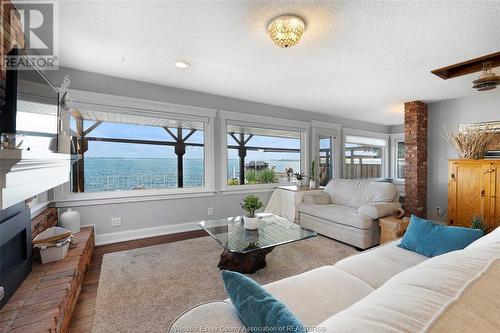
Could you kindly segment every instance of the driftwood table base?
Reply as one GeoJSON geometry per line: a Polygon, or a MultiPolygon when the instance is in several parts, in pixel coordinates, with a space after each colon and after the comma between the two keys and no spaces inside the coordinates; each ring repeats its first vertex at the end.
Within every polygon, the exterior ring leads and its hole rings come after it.
{"type": "Polygon", "coordinates": [[[254,273],[258,270],[266,267],[266,263],[265,259],[266,255],[272,251],[273,247],[268,248],[247,253],[233,253],[225,249],[220,256],[220,260],[218,265],[219,269],[224,270],[229,270],[237,272],[246,274],[250,274],[254,273]]]}

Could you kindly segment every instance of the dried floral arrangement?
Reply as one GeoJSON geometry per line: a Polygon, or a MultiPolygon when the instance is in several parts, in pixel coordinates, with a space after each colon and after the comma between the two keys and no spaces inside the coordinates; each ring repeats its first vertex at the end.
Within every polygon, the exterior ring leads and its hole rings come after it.
{"type": "Polygon", "coordinates": [[[446,136],[443,136],[456,150],[459,154],[460,158],[469,159],[480,159],[484,158],[485,154],[497,138],[494,128],[490,125],[487,125],[479,127],[469,127],[459,131],[456,133],[449,133],[445,128],[446,136]]]}

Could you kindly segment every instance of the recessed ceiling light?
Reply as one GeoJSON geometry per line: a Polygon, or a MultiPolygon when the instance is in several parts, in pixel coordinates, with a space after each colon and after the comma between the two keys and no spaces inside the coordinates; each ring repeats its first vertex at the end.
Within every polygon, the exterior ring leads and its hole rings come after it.
{"type": "Polygon", "coordinates": [[[175,64],[176,67],[180,69],[187,69],[191,64],[185,61],[176,61],[175,64]]]}

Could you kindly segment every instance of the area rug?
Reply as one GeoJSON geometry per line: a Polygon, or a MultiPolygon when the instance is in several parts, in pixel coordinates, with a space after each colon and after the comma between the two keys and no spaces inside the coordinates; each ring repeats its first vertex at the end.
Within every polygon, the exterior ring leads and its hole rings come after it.
{"type": "MultiPolygon", "coordinates": [[[[103,258],[97,296],[92,333],[125,332],[166,332],[169,325],[177,316],[194,305],[211,300],[222,300],[227,298],[217,265],[222,248],[216,241],[209,237],[203,237],[190,240],[107,254],[103,258]]],[[[266,258],[267,267],[249,276],[260,283],[264,284],[326,265],[331,265],[341,259],[356,253],[355,248],[318,235],[318,237],[276,247],[266,258]]]]}

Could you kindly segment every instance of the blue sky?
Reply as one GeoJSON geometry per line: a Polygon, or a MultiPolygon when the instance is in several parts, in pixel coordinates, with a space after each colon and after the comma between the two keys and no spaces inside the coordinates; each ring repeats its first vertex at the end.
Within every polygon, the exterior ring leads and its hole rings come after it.
{"type": "MultiPolygon", "coordinates": [[[[146,158],[175,158],[174,147],[165,146],[100,142],[90,141],[88,150],[85,156],[92,157],[146,158]]],[[[87,136],[110,138],[139,139],[144,140],[172,141],[171,137],[163,128],[157,127],[127,124],[107,123],[103,123],[87,136]]],[[[247,145],[254,146],[293,148],[300,149],[300,139],[295,139],[279,138],[259,136],[254,136],[247,145]]],[[[299,154],[291,153],[273,153],[253,151],[248,151],[247,156],[247,161],[252,160],[259,160],[300,159],[299,154]]],[[[187,147],[185,158],[203,158],[203,149],[198,147],[187,147]]],[[[196,143],[203,143],[203,131],[197,131],[189,138],[187,142],[196,143]]],[[[237,151],[231,149],[228,153],[229,159],[238,159],[237,151]]],[[[90,127],[94,122],[91,121],[85,121],[84,128],[90,127]]],[[[235,144],[232,139],[228,137],[228,144],[235,144]]],[[[190,131],[185,129],[183,135],[185,135],[190,131]]]]}

